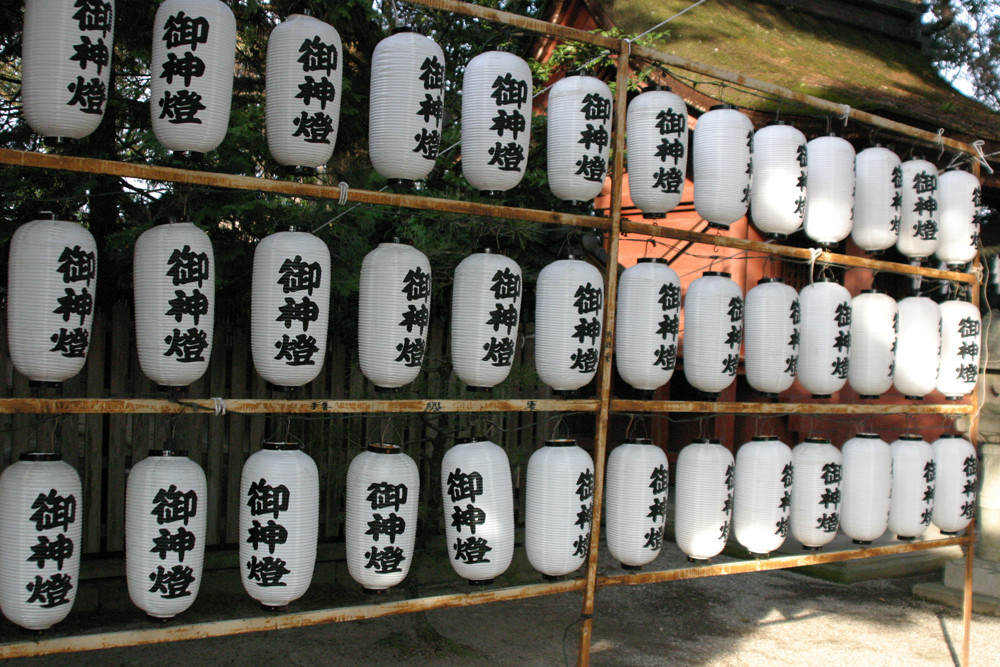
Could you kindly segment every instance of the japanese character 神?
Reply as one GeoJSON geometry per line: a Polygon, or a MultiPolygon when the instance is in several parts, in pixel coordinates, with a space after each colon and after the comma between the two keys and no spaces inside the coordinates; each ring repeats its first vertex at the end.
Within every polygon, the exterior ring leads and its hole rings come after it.
{"type": "Polygon", "coordinates": [[[336,89],[332,82],[325,76],[321,77],[318,81],[312,76],[306,75],[302,83],[298,85],[299,93],[295,95],[295,99],[302,99],[305,105],[309,106],[313,99],[317,100],[321,109],[325,110],[327,103],[335,101],[336,93],[336,89]]]}
{"type": "Polygon", "coordinates": [[[301,323],[303,331],[307,331],[310,323],[319,320],[319,303],[312,301],[308,296],[304,296],[300,302],[291,297],[284,297],[285,304],[278,307],[279,315],[274,321],[283,323],[286,329],[291,327],[293,322],[297,321],[301,323]]]}
{"type": "Polygon", "coordinates": [[[510,131],[512,138],[516,140],[519,133],[524,132],[526,128],[526,119],[519,111],[514,110],[509,113],[503,109],[499,109],[496,116],[492,119],[493,123],[489,130],[497,132],[498,136],[503,137],[505,131],[510,131]]]}
{"type": "Polygon", "coordinates": [[[677,165],[680,159],[684,157],[685,151],[685,147],[676,137],[672,142],[668,142],[667,138],[663,138],[660,143],[655,154],[662,162],[666,162],[667,158],[672,158],[675,166],[677,165]]]}
{"type": "Polygon", "coordinates": [[[394,543],[396,536],[405,532],[406,525],[405,520],[394,512],[385,517],[379,513],[374,513],[371,520],[367,522],[368,530],[363,534],[371,535],[373,541],[378,542],[381,535],[387,536],[390,543],[394,543]]]}
{"type": "Polygon", "coordinates": [[[36,563],[39,569],[44,569],[47,560],[54,562],[59,570],[63,568],[63,563],[72,556],[74,549],[73,541],[60,532],[54,540],[44,535],[37,536],[37,543],[30,547],[32,554],[26,561],[36,563]]]}
{"type": "Polygon", "coordinates": [[[486,516],[485,511],[471,504],[467,504],[465,510],[459,506],[453,506],[452,521],[451,526],[456,528],[457,533],[461,531],[462,526],[468,526],[472,534],[476,534],[476,526],[486,523],[486,516]]]}
{"type": "Polygon", "coordinates": [[[269,553],[273,554],[277,545],[287,543],[288,531],[283,525],[276,523],[273,519],[269,519],[266,524],[262,524],[257,520],[253,520],[251,525],[248,529],[248,536],[245,543],[251,544],[256,551],[261,543],[267,545],[269,553]]]}
{"type": "Polygon", "coordinates": [[[153,538],[153,547],[149,552],[158,554],[161,560],[165,560],[168,552],[175,552],[180,562],[184,562],[184,556],[187,551],[193,550],[196,540],[195,533],[187,530],[182,525],[174,534],[168,529],[163,528],[159,529],[159,536],[153,538]]]}
{"type": "Polygon", "coordinates": [[[85,286],[83,287],[78,295],[73,288],[64,288],[65,295],[57,299],[59,306],[52,313],[62,315],[63,322],[68,322],[72,316],[79,316],[79,324],[83,326],[86,316],[92,314],[93,310],[93,298],[85,286]]]}
{"type": "Polygon", "coordinates": [[[178,57],[176,53],[167,53],[166,59],[162,64],[162,70],[159,78],[165,78],[168,84],[172,84],[175,76],[183,80],[185,88],[190,86],[192,79],[202,77],[205,72],[205,62],[190,51],[186,51],[183,57],[178,57]]]}
{"type": "Polygon", "coordinates": [[[199,290],[196,287],[189,296],[184,290],[175,290],[175,298],[168,300],[169,309],[165,313],[165,315],[174,317],[176,322],[180,323],[185,315],[191,315],[196,326],[199,324],[201,316],[208,314],[209,304],[208,297],[199,290]]]}
{"type": "Polygon", "coordinates": [[[80,63],[80,69],[86,69],[88,63],[94,63],[97,69],[98,76],[100,75],[103,68],[109,64],[110,60],[110,56],[108,47],[105,43],[103,38],[98,38],[95,42],[85,35],[80,35],[81,42],[73,47],[75,54],[69,58],[72,61],[76,61],[80,63]]]}

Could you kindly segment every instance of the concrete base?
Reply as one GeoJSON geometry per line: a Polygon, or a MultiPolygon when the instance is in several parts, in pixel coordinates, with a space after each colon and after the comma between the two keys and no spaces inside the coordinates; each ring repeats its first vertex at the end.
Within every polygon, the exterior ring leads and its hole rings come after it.
{"type": "MultiPolygon", "coordinates": [[[[973,611],[977,613],[1000,616],[1000,564],[975,557],[973,567],[973,611]]],[[[913,593],[915,597],[940,603],[961,609],[965,574],[965,558],[959,558],[945,564],[943,583],[927,583],[914,586],[913,593]]]]}

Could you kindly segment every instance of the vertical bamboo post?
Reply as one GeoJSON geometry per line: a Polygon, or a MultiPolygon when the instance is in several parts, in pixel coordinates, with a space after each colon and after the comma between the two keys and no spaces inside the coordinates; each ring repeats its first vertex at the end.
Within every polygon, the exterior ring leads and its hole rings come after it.
{"type": "Polygon", "coordinates": [[[611,204],[611,227],[608,237],[603,334],[600,371],[598,385],[599,410],[596,418],[594,451],[595,479],[591,529],[583,603],[577,664],[581,667],[589,665],[593,613],[596,589],[605,459],[609,421],[613,372],[613,357],[618,275],[618,251],[621,222],[625,136],[625,122],[630,55],[630,42],[624,39],[619,41],[613,125],[613,150],[611,204]]]}

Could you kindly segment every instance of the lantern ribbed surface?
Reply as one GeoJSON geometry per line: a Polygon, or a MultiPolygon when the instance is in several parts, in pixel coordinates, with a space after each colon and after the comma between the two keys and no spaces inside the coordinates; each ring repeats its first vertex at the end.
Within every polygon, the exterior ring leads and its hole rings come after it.
{"type": "Polygon", "coordinates": [[[360,368],[365,377],[377,387],[397,388],[412,382],[419,374],[426,350],[431,300],[431,268],[427,257],[417,249],[403,242],[382,243],[366,255],[363,261],[360,274],[358,336],[360,368]]]}
{"type": "Polygon", "coordinates": [[[446,543],[450,562],[458,574],[474,583],[487,583],[506,571],[512,560],[514,549],[514,516],[512,482],[509,460],[503,448],[484,438],[458,443],[444,454],[441,471],[441,486],[444,511],[446,543]]]}
{"type": "Polygon", "coordinates": [[[681,296],[680,281],[675,271],[668,266],[664,260],[644,258],[621,274],[618,295],[615,344],[615,361],[619,374],[629,385],[641,390],[654,390],[666,384],[672,377],[676,364],[681,296]]]}
{"type": "Polygon", "coordinates": [[[933,447],[919,436],[904,435],[891,444],[892,456],[892,490],[888,529],[900,539],[913,539],[923,534],[930,525],[932,518],[936,481],[936,473],[933,447]]]}
{"type": "Polygon", "coordinates": [[[34,131],[45,137],[60,139],[81,139],[96,130],[103,118],[106,107],[114,41],[115,0],[81,3],[77,0],[25,0],[21,68],[21,96],[24,118],[34,131]]]}
{"type": "Polygon", "coordinates": [[[224,139],[228,128],[234,73],[236,42],[236,20],[229,6],[219,0],[166,0],[159,6],[154,20],[150,88],[150,105],[153,130],[159,142],[170,150],[204,153],[215,149],[224,139]]]}
{"type": "Polygon", "coordinates": [[[82,525],[84,513],[81,481],[75,470],[53,453],[24,453],[19,461],[7,467],[0,476],[0,526],[4,534],[0,542],[0,609],[5,617],[19,627],[35,631],[45,630],[66,618],[74,604],[79,584],[82,525]]]}
{"type": "Polygon", "coordinates": [[[174,387],[186,386],[198,380],[207,369],[213,345],[215,298],[215,270],[212,244],[207,234],[190,222],[159,225],[145,231],[136,241],[133,268],[136,338],[140,365],[145,375],[159,385],[174,387]]]}
{"type": "Polygon", "coordinates": [[[941,337],[940,344],[941,356],[936,387],[946,398],[955,399],[963,397],[975,389],[978,378],[980,361],[982,323],[979,308],[966,301],[952,300],[940,304],[941,326],[941,337]]]}
{"type": "Polygon", "coordinates": [[[761,280],[759,284],[747,292],[745,303],[744,339],[746,379],[752,388],[769,395],[775,395],[788,389],[794,381],[799,352],[801,312],[797,290],[777,279],[770,278],[761,280]]]}
{"type": "Polygon", "coordinates": [[[687,381],[695,388],[708,394],[717,394],[732,384],[737,374],[743,330],[744,299],[739,286],[730,278],[728,273],[707,272],[690,284],[684,298],[685,323],[683,345],[684,370],[687,381]]]}
{"type": "Polygon", "coordinates": [[[794,473],[792,450],[774,436],[761,436],[743,444],[737,452],[735,460],[735,487],[733,529],[737,541],[753,554],[767,554],[779,548],[784,542],[789,531],[794,473]]]}
{"type": "Polygon", "coordinates": [[[418,33],[406,31],[394,34],[380,41],[372,54],[369,120],[369,155],[377,172],[391,181],[410,182],[426,177],[434,167],[439,148],[442,125],[445,64],[443,50],[431,39],[418,33]]]}
{"type": "Polygon", "coordinates": [[[937,476],[932,521],[943,534],[953,534],[965,529],[975,516],[978,473],[978,463],[976,450],[968,440],[960,437],[946,435],[935,441],[932,445],[937,476]]]}
{"type": "Polygon", "coordinates": [[[899,236],[896,247],[902,255],[914,259],[925,259],[937,250],[940,238],[939,231],[939,203],[937,199],[937,169],[933,163],[920,159],[904,161],[901,166],[902,182],[899,236]]]}
{"type": "Polygon", "coordinates": [[[266,61],[266,132],[270,154],[281,165],[296,167],[318,167],[327,163],[332,155],[336,143],[343,89],[342,43],[338,32],[329,24],[310,16],[294,14],[272,30],[268,39],[266,61]]]}
{"type": "Polygon", "coordinates": [[[960,269],[975,258],[980,241],[979,217],[979,208],[976,201],[980,190],[979,178],[966,171],[955,170],[946,172],[939,177],[937,196],[939,207],[939,244],[935,253],[940,260],[950,267],[960,269]]]}
{"type": "Polygon", "coordinates": [[[809,438],[804,442],[795,446],[792,451],[795,474],[795,482],[792,489],[791,526],[792,535],[805,547],[815,549],[830,543],[835,537],[839,526],[843,459],[842,453],[825,438],[809,438]]]}
{"type": "Polygon", "coordinates": [[[577,445],[575,440],[551,440],[533,453],[528,462],[526,475],[525,548],[531,566],[547,577],[559,577],[576,571],[587,557],[590,545],[594,487],[594,466],[590,455],[577,445]]]}
{"type": "Polygon", "coordinates": [[[7,292],[7,340],[12,362],[18,371],[33,381],[60,382],[75,376],[83,367],[90,345],[97,277],[97,245],[90,232],[75,222],[39,219],[20,226],[14,233],[10,243],[7,292]]]}
{"type": "Polygon", "coordinates": [[[675,539],[678,547],[690,558],[696,560],[705,560],[720,554],[730,534],[733,506],[735,464],[732,454],[716,440],[700,440],[692,443],[682,449],[677,458],[675,497],[675,539]]]}
{"type": "Polygon", "coordinates": [[[315,461],[292,443],[265,443],[264,448],[249,457],[244,465],[240,485],[240,501],[239,520],[241,577],[244,588],[251,597],[266,607],[281,607],[301,597],[309,587],[315,565],[318,533],[319,493],[318,471],[315,461]]]}
{"type": "Polygon", "coordinates": [[[863,398],[876,398],[890,389],[892,385],[898,322],[896,301],[887,295],[873,290],[868,290],[854,297],[852,301],[851,341],[848,379],[850,386],[863,398]]]}
{"type": "Polygon", "coordinates": [[[800,228],[804,218],[807,195],[808,160],[806,138],[800,131],[791,126],[779,124],[758,129],[754,134],[753,155],[753,174],[751,192],[751,217],[755,227],[763,233],[780,236],[791,234],[800,228]]]}
{"type": "Polygon", "coordinates": [[[809,181],[803,226],[806,236],[822,245],[832,245],[846,238],[851,233],[854,202],[855,174],[855,152],[853,146],[845,139],[834,136],[816,137],[808,143],[809,181]]]}
{"type": "Polygon", "coordinates": [[[927,297],[908,297],[898,301],[898,329],[894,365],[893,384],[897,391],[907,397],[920,398],[934,390],[937,382],[941,349],[941,311],[939,305],[927,297]]]}
{"type": "Polygon", "coordinates": [[[682,197],[687,170],[688,150],[687,106],[680,96],[665,90],[648,90],[632,99],[627,108],[627,123],[629,194],[634,204],[649,218],[662,217],[678,205],[682,197]]]}
{"type": "Polygon", "coordinates": [[[799,296],[801,311],[800,340],[801,344],[797,370],[797,376],[804,389],[815,397],[827,397],[841,389],[847,381],[851,343],[852,299],[848,289],[834,282],[815,282],[803,288],[799,296]]]}
{"type": "Polygon", "coordinates": [[[251,304],[251,347],[255,369],[269,383],[282,387],[297,387],[311,382],[322,370],[326,350],[330,308],[330,290],[331,272],[330,253],[325,243],[311,233],[296,231],[279,231],[260,240],[254,253],[251,304]]]}
{"type": "Polygon", "coordinates": [[[512,259],[489,251],[467,256],[455,269],[452,297],[451,332],[450,338],[452,363],[456,375],[469,387],[490,388],[504,381],[509,375],[516,352],[522,295],[522,273],[518,264],[512,259]]]}
{"type": "Polygon", "coordinates": [[[876,146],[861,151],[856,157],[856,185],[853,227],[851,233],[852,240],[863,250],[870,252],[885,250],[893,246],[897,241],[899,236],[902,195],[902,179],[901,162],[898,156],[889,149],[876,146]]]}
{"type": "Polygon", "coordinates": [[[598,195],[603,187],[608,167],[612,110],[612,96],[609,87],[599,79],[591,76],[568,75],[555,83],[549,91],[547,105],[547,174],[550,189],[557,198],[574,202],[588,202],[598,195]]]}
{"type": "Polygon", "coordinates": [[[417,527],[417,517],[419,497],[419,476],[416,463],[395,444],[375,444],[355,457],[348,468],[346,487],[345,520],[346,557],[350,576],[366,590],[379,591],[395,586],[404,580],[412,565],[417,527]]]}
{"type": "Polygon", "coordinates": [[[587,384],[596,374],[603,328],[603,277],[598,269],[584,261],[570,258],[556,261],[543,268],[537,279],[535,321],[535,367],[541,381],[555,390],[565,391],[577,389],[587,384]]]}
{"type": "Polygon", "coordinates": [[[669,464],[665,452],[650,440],[639,438],[620,445],[611,452],[607,463],[604,508],[608,549],[613,557],[626,567],[639,567],[656,559],[662,547],[666,518],[669,478],[669,464]]]}
{"type": "Polygon", "coordinates": [[[855,542],[868,543],[882,536],[888,524],[892,488],[893,458],[890,446],[876,435],[862,433],[848,440],[842,448],[843,464],[841,489],[842,493],[840,520],[840,529],[855,542]]]}
{"type": "Polygon", "coordinates": [[[521,181],[526,169],[529,149],[532,105],[532,76],[527,62],[514,54],[498,51],[487,51],[471,59],[465,68],[462,89],[461,139],[462,173],[473,188],[489,194],[498,194],[514,187],[521,181]]]}
{"type": "Polygon", "coordinates": [[[128,475],[125,501],[126,573],[129,595],[133,603],[150,617],[165,619],[170,618],[188,609],[197,597],[202,580],[208,506],[206,477],[200,466],[180,451],[151,451],[149,457],[134,465],[128,475]]]}
{"type": "Polygon", "coordinates": [[[726,228],[746,215],[750,200],[752,165],[753,123],[748,117],[734,108],[720,105],[727,108],[713,108],[698,119],[693,139],[694,204],[698,214],[714,226],[726,228]]]}

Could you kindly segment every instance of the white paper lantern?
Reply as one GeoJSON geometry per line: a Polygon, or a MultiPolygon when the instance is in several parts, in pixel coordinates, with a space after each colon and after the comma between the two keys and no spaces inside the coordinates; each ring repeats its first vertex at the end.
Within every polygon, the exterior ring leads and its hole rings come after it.
{"type": "Polygon", "coordinates": [[[855,174],[855,152],[853,146],[845,139],[832,136],[818,137],[808,142],[809,180],[803,227],[807,236],[821,246],[837,244],[851,233],[854,202],[855,174]]]}
{"type": "Polygon", "coordinates": [[[462,90],[461,140],[462,148],[462,172],[469,184],[486,195],[496,196],[516,186],[524,175],[529,151],[532,108],[532,76],[527,62],[513,54],[500,51],[487,51],[471,59],[465,68],[462,90]]]}
{"type": "Polygon", "coordinates": [[[368,592],[382,591],[398,584],[407,576],[413,561],[419,497],[419,476],[416,463],[396,445],[383,443],[369,445],[366,451],[359,454],[352,460],[347,473],[345,513],[345,536],[349,575],[368,592]]]}
{"type": "Polygon", "coordinates": [[[150,104],[153,130],[158,140],[170,151],[204,153],[215,149],[225,137],[228,128],[233,84],[236,43],[236,20],[229,6],[219,0],[166,0],[159,6],[154,20],[150,88],[150,104]]]}
{"type": "Polygon", "coordinates": [[[801,226],[804,218],[807,195],[807,145],[805,136],[796,128],[779,123],[755,131],[753,145],[753,175],[751,191],[751,217],[756,228],[768,236],[782,238],[798,230],[801,226]]]}
{"type": "Polygon", "coordinates": [[[38,219],[20,226],[14,233],[10,244],[7,293],[7,337],[12,362],[19,372],[35,382],[61,382],[74,376],[82,369],[89,349],[97,278],[97,244],[90,232],[75,222],[53,220],[51,213],[44,212],[38,219]]]}
{"type": "Polygon", "coordinates": [[[936,473],[933,448],[918,435],[903,435],[891,445],[893,463],[891,503],[888,526],[888,530],[902,540],[911,540],[923,534],[931,524],[934,501],[936,473]]]}
{"type": "Polygon", "coordinates": [[[327,163],[332,155],[336,143],[343,89],[342,84],[343,71],[342,42],[337,30],[321,20],[301,14],[294,14],[273,29],[268,39],[266,62],[266,132],[270,154],[279,164],[292,167],[318,167],[327,163]]]}
{"type": "Polygon", "coordinates": [[[731,280],[729,273],[708,271],[690,284],[684,298],[685,326],[683,344],[684,371],[688,383],[699,391],[714,397],[734,381],[738,370],[740,347],[742,343],[744,303],[742,292],[737,284],[731,280]]]}
{"type": "Polygon", "coordinates": [[[543,447],[535,451],[528,461],[526,479],[525,547],[530,564],[547,578],[557,578],[576,571],[587,557],[590,544],[594,489],[594,465],[590,455],[578,446],[575,440],[548,440],[543,447]]]}
{"type": "Polygon", "coordinates": [[[516,351],[522,294],[522,272],[516,261],[488,250],[464,258],[455,269],[452,297],[451,336],[451,356],[455,374],[470,388],[491,388],[505,380],[509,374],[516,351]]]}
{"type": "Polygon", "coordinates": [[[932,444],[937,478],[932,518],[932,522],[946,535],[956,534],[966,528],[975,516],[978,473],[978,462],[975,448],[969,441],[957,436],[943,436],[932,444]]]}
{"type": "Polygon", "coordinates": [[[873,289],[864,291],[852,299],[851,342],[848,378],[851,387],[864,399],[876,399],[891,388],[893,379],[894,360],[898,326],[897,302],[887,295],[873,289]]]}
{"type": "Polygon", "coordinates": [[[240,508],[239,519],[241,578],[245,591],[264,607],[282,607],[301,597],[310,586],[316,559],[319,514],[319,491],[318,472],[315,462],[294,443],[264,443],[264,448],[249,457],[244,465],[240,485],[240,508]]]}
{"type": "Polygon", "coordinates": [[[557,198],[576,204],[582,204],[593,200],[604,186],[610,142],[612,110],[612,95],[608,86],[598,78],[571,73],[555,83],[549,91],[547,105],[547,172],[550,189],[557,198]]]}
{"type": "Polygon", "coordinates": [[[800,340],[801,344],[797,370],[799,380],[805,390],[810,392],[815,398],[828,398],[843,387],[848,377],[851,340],[852,299],[848,290],[835,282],[823,281],[807,285],[800,293],[801,320],[800,340]]]}
{"type": "Polygon", "coordinates": [[[66,618],[74,603],[78,591],[83,512],[82,486],[77,472],[56,454],[32,452],[22,454],[19,461],[6,468],[0,478],[0,528],[4,537],[0,541],[0,609],[6,618],[20,627],[35,631],[45,630],[66,618]]]}
{"type": "Polygon", "coordinates": [[[901,161],[895,153],[885,147],[875,146],[861,151],[856,157],[856,184],[854,218],[851,238],[863,251],[876,252],[890,248],[898,241],[902,200],[902,178],[901,161]]]}
{"type": "Polygon", "coordinates": [[[324,242],[312,234],[292,227],[285,227],[261,240],[254,253],[251,305],[251,347],[255,369],[266,381],[278,387],[297,387],[311,382],[322,370],[326,350],[330,308],[331,263],[329,250],[324,242]]]}
{"type": "Polygon", "coordinates": [[[939,177],[937,196],[939,207],[939,244],[936,250],[936,256],[950,268],[957,270],[963,270],[966,264],[975,258],[980,243],[979,226],[979,207],[976,201],[980,191],[979,179],[969,172],[956,170],[946,172],[939,177]]]}
{"type": "Polygon", "coordinates": [[[669,480],[669,464],[665,451],[648,439],[636,438],[619,446],[612,451],[607,461],[604,511],[606,518],[606,534],[609,551],[626,569],[636,569],[654,560],[662,548],[666,518],[669,480]]]}
{"type": "Polygon", "coordinates": [[[752,165],[753,124],[749,118],[731,105],[715,105],[698,119],[693,140],[694,202],[698,214],[709,222],[710,226],[725,229],[746,215],[750,200],[752,165]]]}
{"type": "Polygon", "coordinates": [[[794,476],[792,450],[774,436],[758,436],[741,446],[737,452],[735,462],[735,487],[733,529],[737,541],[753,554],[767,554],[778,549],[784,542],[789,530],[794,476]]]}
{"type": "Polygon", "coordinates": [[[104,0],[81,3],[77,0],[25,0],[21,70],[21,95],[24,118],[34,131],[54,143],[67,139],[80,139],[92,133],[101,124],[106,106],[113,53],[115,6],[114,0],[104,0]]]}
{"type": "Polygon", "coordinates": [[[189,222],[157,225],[147,230],[138,239],[135,245],[133,271],[136,337],[140,365],[145,375],[159,385],[169,387],[187,386],[200,378],[207,369],[212,350],[214,328],[215,288],[214,253],[208,234],[189,222]]]}
{"type": "Polygon", "coordinates": [[[431,268],[427,257],[414,247],[395,239],[390,243],[381,243],[364,258],[360,274],[358,339],[360,368],[362,372],[377,388],[397,388],[412,382],[419,374],[426,351],[431,301],[431,268]]]}
{"type": "Polygon", "coordinates": [[[663,386],[672,378],[676,363],[681,295],[680,281],[675,271],[669,267],[665,260],[658,258],[640,258],[638,263],[622,272],[619,282],[615,344],[617,370],[626,382],[637,389],[651,391],[663,386]]]}
{"type": "Polygon", "coordinates": [[[179,450],[151,450],[147,458],[135,465],[128,474],[125,503],[126,573],[129,595],[133,603],[150,617],[162,619],[170,618],[188,609],[197,597],[202,580],[208,507],[206,477],[200,466],[179,450]]]}
{"type": "Polygon", "coordinates": [[[756,286],[747,292],[745,303],[744,343],[745,347],[745,371],[747,380],[751,387],[767,396],[773,397],[789,388],[794,381],[798,361],[800,334],[800,304],[797,291],[779,278],[762,278],[756,286]]]}
{"type": "Polygon", "coordinates": [[[514,516],[512,482],[509,460],[503,448],[485,438],[471,438],[462,440],[446,452],[442,460],[441,485],[444,510],[446,541],[450,562],[457,573],[474,584],[487,584],[506,571],[512,560],[514,548],[514,516]]]}
{"type": "Polygon", "coordinates": [[[678,547],[692,560],[706,560],[718,555],[724,549],[730,533],[733,505],[735,465],[732,454],[716,440],[697,440],[681,450],[677,460],[675,498],[675,538],[678,547]]]}
{"type": "Polygon", "coordinates": [[[650,219],[662,218],[680,203],[685,183],[688,155],[687,107],[682,98],[668,89],[663,90],[653,87],[633,98],[627,109],[627,122],[629,193],[634,205],[643,211],[643,217],[650,219]]]}
{"type": "Polygon", "coordinates": [[[409,186],[428,175],[434,167],[439,148],[442,126],[445,62],[443,51],[432,39],[406,28],[397,28],[392,35],[380,41],[372,55],[369,121],[369,154],[375,169],[393,185],[409,186]]]}
{"type": "Polygon", "coordinates": [[[975,390],[979,371],[982,322],[979,309],[970,302],[959,300],[952,300],[940,304],[941,326],[941,338],[940,342],[941,356],[936,388],[949,399],[956,400],[975,390]]]}
{"type": "Polygon", "coordinates": [[[891,447],[877,435],[870,433],[860,433],[845,443],[842,449],[843,461],[842,494],[840,518],[840,529],[857,544],[868,544],[882,536],[888,524],[892,489],[893,461],[891,447]]]}
{"type": "Polygon", "coordinates": [[[899,235],[897,246],[900,253],[913,260],[924,260],[937,250],[940,238],[939,234],[937,188],[937,170],[933,163],[920,159],[904,161],[901,166],[902,176],[902,190],[899,235]]]}
{"type": "Polygon", "coordinates": [[[604,287],[601,272],[587,262],[570,257],[549,264],[539,273],[536,289],[535,333],[535,368],[542,382],[558,391],[574,390],[584,386],[595,376],[599,360],[603,328],[604,287]]]}
{"type": "Polygon", "coordinates": [[[912,296],[902,299],[898,304],[898,326],[897,341],[894,360],[893,383],[895,388],[907,398],[919,399],[934,390],[937,382],[941,347],[941,311],[939,305],[929,298],[912,296]]]}
{"type": "Polygon", "coordinates": [[[792,535],[807,549],[817,549],[829,543],[835,538],[840,520],[841,490],[843,459],[841,452],[825,438],[809,438],[792,449],[795,472],[795,481],[792,491],[791,524],[792,535]]]}

